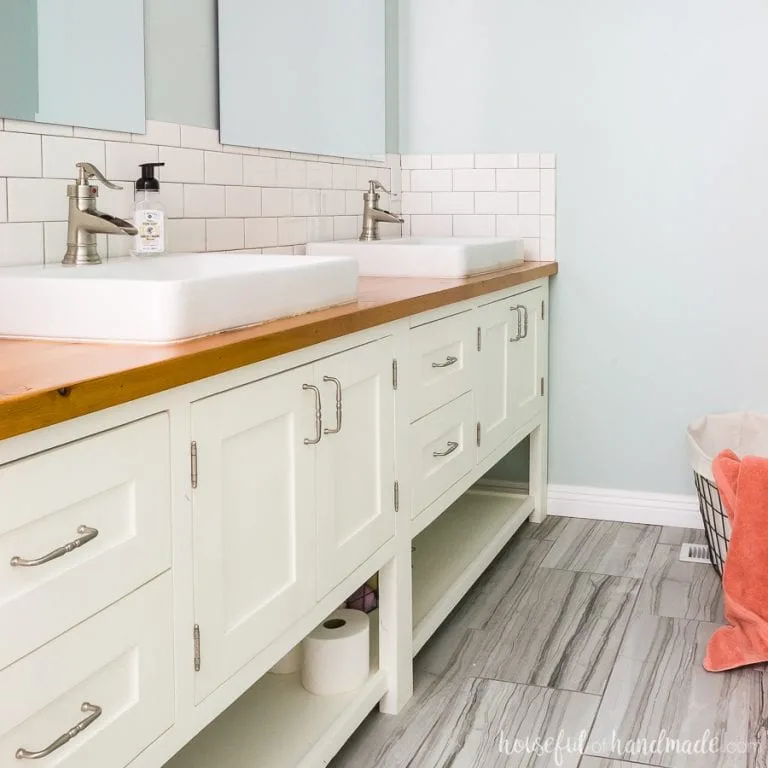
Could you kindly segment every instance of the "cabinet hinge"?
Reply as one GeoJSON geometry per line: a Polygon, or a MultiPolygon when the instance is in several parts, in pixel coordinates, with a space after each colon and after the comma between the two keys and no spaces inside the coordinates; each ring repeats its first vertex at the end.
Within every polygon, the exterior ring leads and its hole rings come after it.
{"type": "Polygon", "coordinates": [[[481,445],[481,423],[477,421],[476,430],[476,443],[479,448],[481,445]]]}
{"type": "Polygon", "coordinates": [[[541,305],[541,319],[544,320],[545,318],[545,302],[542,298],[541,305]]]}
{"type": "Polygon", "coordinates": [[[545,388],[544,377],[541,377],[540,382],[540,395],[543,397],[545,393],[545,388]]]}
{"type": "Polygon", "coordinates": [[[198,485],[198,453],[197,444],[194,440],[191,444],[190,455],[191,488],[196,489],[198,485]]]}
{"type": "Polygon", "coordinates": [[[392,368],[392,380],[393,390],[398,390],[398,363],[397,359],[393,359],[392,368]]]}
{"type": "Polygon", "coordinates": [[[481,351],[482,347],[482,331],[481,327],[477,327],[477,352],[481,351]]]}
{"type": "Polygon", "coordinates": [[[194,654],[194,670],[199,673],[201,666],[200,632],[199,624],[195,624],[193,630],[194,654]]]}
{"type": "Polygon", "coordinates": [[[399,488],[399,483],[395,480],[394,487],[394,504],[395,512],[399,512],[400,502],[399,495],[400,497],[399,488]]]}

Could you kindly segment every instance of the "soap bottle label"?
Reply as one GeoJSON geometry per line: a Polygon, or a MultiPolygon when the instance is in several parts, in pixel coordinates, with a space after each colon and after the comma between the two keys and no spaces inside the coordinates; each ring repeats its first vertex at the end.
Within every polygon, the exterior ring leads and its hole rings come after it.
{"type": "Polygon", "coordinates": [[[146,209],[136,211],[135,224],[138,231],[136,238],[136,253],[160,253],[165,252],[164,214],[161,210],[146,209]]]}

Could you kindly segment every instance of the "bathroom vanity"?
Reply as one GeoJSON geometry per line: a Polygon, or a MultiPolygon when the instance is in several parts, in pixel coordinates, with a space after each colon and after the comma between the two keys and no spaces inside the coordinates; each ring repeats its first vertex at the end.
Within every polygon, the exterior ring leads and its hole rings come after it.
{"type": "Polygon", "coordinates": [[[50,757],[59,768],[230,768],[324,766],[378,702],[385,713],[399,712],[412,693],[411,660],[526,518],[540,521],[546,513],[548,281],[557,265],[530,262],[513,269],[465,279],[362,278],[358,302],[172,346],[129,346],[0,341],[0,689],[14,694],[0,698],[0,768],[21,764],[76,727],[50,757]],[[373,617],[370,679],[356,692],[317,698],[302,688],[297,675],[268,675],[270,668],[364,582],[378,573],[381,605],[373,617]],[[530,487],[517,493],[475,485],[489,468],[529,435],[532,443],[530,487]]]}

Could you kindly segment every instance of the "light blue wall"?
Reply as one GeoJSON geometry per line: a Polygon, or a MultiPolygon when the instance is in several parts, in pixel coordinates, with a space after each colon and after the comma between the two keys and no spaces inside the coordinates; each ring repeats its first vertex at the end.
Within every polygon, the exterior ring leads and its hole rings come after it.
{"type": "Polygon", "coordinates": [[[146,43],[147,117],[151,119],[213,128],[218,127],[218,69],[216,0],[145,0],[146,10],[145,39],[146,43]]]}
{"type": "Polygon", "coordinates": [[[700,414],[729,409],[768,409],[768,153],[768,45],[768,5],[762,0],[579,0],[401,0],[401,152],[495,152],[525,150],[555,151],[558,156],[558,256],[561,274],[554,280],[552,308],[550,481],[554,483],[666,492],[692,492],[684,441],[685,424],[700,414]]]}
{"type": "Polygon", "coordinates": [[[37,4],[28,0],[0,0],[0,81],[0,115],[14,116],[19,119],[34,120],[37,109],[38,75],[37,68],[37,4]]]}

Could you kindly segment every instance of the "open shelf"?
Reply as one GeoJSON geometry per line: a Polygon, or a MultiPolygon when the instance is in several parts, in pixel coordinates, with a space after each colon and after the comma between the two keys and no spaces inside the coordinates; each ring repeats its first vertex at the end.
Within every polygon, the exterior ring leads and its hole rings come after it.
{"type": "Polygon", "coordinates": [[[329,762],[387,691],[386,673],[378,668],[378,611],[371,613],[371,673],[367,681],[355,691],[333,696],[315,696],[302,686],[299,672],[287,675],[266,674],[167,763],[164,768],[280,768],[309,768],[329,762]]]}
{"type": "Polygon", "coordinates": [[[468,491],[413,540],[413,654],[418,652],[531,513],[534,507],[533,498],[522,494],[474,489],[468,491]]]}

